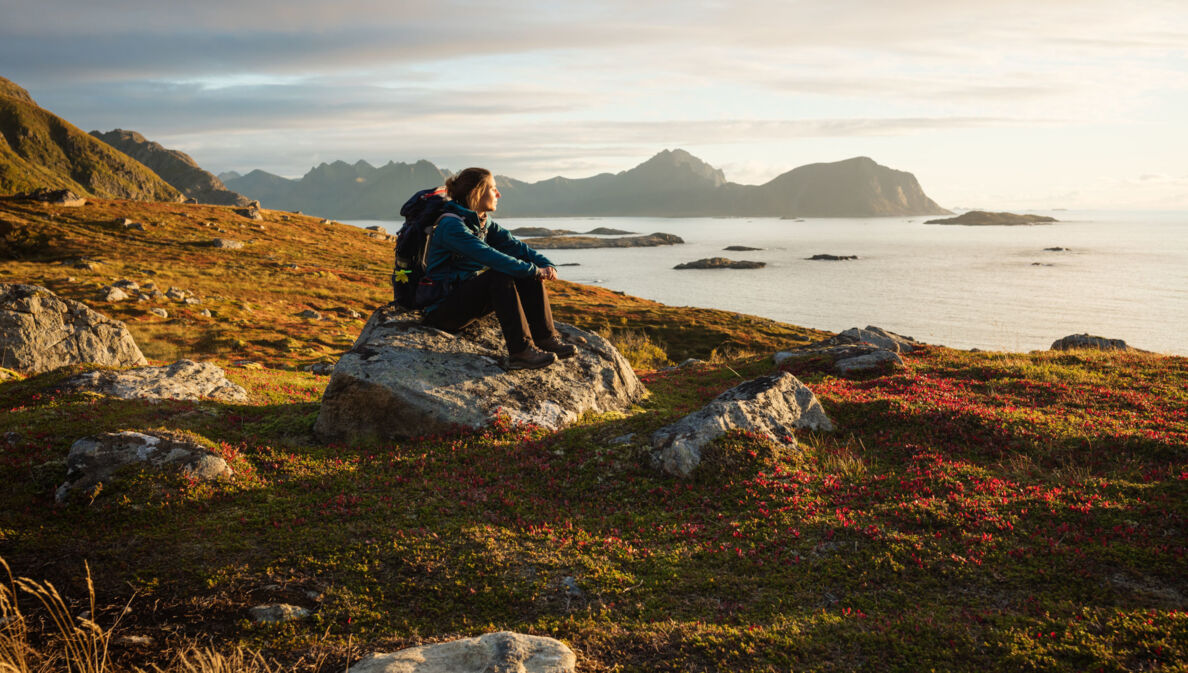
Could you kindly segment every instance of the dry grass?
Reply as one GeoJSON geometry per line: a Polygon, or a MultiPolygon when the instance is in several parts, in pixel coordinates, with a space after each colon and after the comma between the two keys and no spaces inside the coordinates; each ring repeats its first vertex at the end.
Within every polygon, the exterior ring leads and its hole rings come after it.
{"type": "Polygon", "coordinates": [[[611,342],[627,360],[635,370],[655,370],[672,364],[663,343],[650,337],[647,332],[641,330],[625,329],[613,329],[607,328],[598,331],[599,335],[611,342]]]}
{"type": "MultiPolygon", "coordinates": [[[[109,648],[119,620],[106,630],[92,618],[96,613],[95,590],[89,567],[86,575],[88,611],[76,616],[66,600],[51,583],[35,581],[25,577],[14,577],[6,561],[0,557],[0,565],[7,576],[7,582],[0,586],[0,673],[45,673],[65,671],[69,673],[110,673],[117,670],[109,656],[109,648]],[[18,599],[22,595],[33,596],[45,613],[41,618],[53,624],[50,629],[30,629],[34,617],[21,609],[18,599]],[[51,633],[42,643],[34,636],[34,631],[51,633]]],[[[177,651],[164,668],[155,665],[148,671],[136,667],[135,673],[281,673],[282,669],[277,663],[266,660],[260,653],[238,647],[225,653],[212,649],[192,646],[177,651]]]]}
{"type": "Polygon", "coordinates": [[[29,673],[64,670],[73,673],[103,673],[109,669],[108,648],[112,631],[103,629],[91,618],[95,613],[95,592],[89,569],[87,569],[88,611],[82,615],[74,616],[69,606],[54,586],[47,582],[38,582],[24,577],[14,578],[7,562],[0,560],[9,581],[0,588],[0,619],[3,623],[3,630],[0,634],[0,673],[29,673]],[[33,596],[44,607],[46,618],[53,624],[55,637],[39,648],[30,640],[29,619],[19,607],[18,597],[21,593],[33,596]]]}

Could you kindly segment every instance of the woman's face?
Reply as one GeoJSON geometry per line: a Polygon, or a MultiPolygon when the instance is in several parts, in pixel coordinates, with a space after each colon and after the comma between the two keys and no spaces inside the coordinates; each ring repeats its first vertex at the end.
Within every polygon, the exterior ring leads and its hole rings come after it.
{"type": "Polygon", "coordinates": [[[500,193],[496,187],[493,177],[488,177],[484,187],[484,191],[478,202],[476,209],[477,212],[491,212],[496,210],[500,193]]]}

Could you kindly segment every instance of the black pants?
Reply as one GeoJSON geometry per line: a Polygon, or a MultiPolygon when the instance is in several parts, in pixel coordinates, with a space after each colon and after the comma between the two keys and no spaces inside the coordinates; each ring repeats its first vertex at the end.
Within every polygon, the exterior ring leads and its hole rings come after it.
{"type": "Polygon", "coordinates": [[[424,320],[425,324],[450,332],[459,330],[494,310],[501,326],[509,354],[515,354],[525,349],[533,340],[544,341],[553,336],[555,332],[550,305],[543,281],[537,278],[518,279],[499,272],[489,270],[459,284],[424,320]]]}

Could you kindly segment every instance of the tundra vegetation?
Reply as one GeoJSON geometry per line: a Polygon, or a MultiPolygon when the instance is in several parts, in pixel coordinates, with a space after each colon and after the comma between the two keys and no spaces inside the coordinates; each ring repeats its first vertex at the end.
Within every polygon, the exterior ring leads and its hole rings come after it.
{"type": "Polygon", "coordinates": [[[370,311],[387,300],[391,245],[352,227],[272,210],[253,222],[224,207],[98,200],[72,209],[0,199],[0,281],[40,284],[127,323],[149,361],[213,360],[250,393],[248,403],[121,400],[62,388],[84,365],[31,376],[7,374],[0,391],[0,553],[17,577],[0,592],[0,670],[207,670],[339,671],[362,655],[506,629],[561,639],[576,652],[580,671],[987,671],[1188,671],[1188,359],[1138,352],[964,352],[933,345],[905,357],[906,367],[845,379],[811,357],[786,365],[815,392],[839,431],[799,434],[797,447],[735,432],[716,443],[691,480],[661,476],[645,460],[647,436],[740,382],[773,371],[771,354],[827,336],[820,332],[722,311],[669,307],[597,288],[558,283],[554,303],[559,318],[622,343],[652,395],[630,413],[591,417],[559,433],[497,421],[487,429],[373,446],[320,446],[310,433],[328,377],[303,370],[348,349],[370,311]],[[167,431],[188,436],[227,460],[237,475],[224,483],[132,472],[62,506],[53,502],[69,446],[80,437],[116,430],[167,431]],[[105,303],[99,291],[119,279],[181,289],[199,304],[164,297],[105,303]],[[254,624],[251,606],[284,602],[310,609],[310,617],[280,624],[254,624]],[[215,237],[242,240],[242,249],[214,249],[215,237]],[[690,356],[701,362],[667,369],[690,356]]]}

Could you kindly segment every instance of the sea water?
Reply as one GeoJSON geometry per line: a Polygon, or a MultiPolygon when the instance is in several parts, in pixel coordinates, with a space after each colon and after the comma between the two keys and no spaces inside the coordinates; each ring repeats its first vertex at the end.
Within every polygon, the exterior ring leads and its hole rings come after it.
{"type": "MultiPolygon", "coordinates": [[[[874,325],[930,343],[959,348],[1019,351],[1046,349],[1057,338],[1082,332],[1124,340],[1133,347],[1188,356],[1188,213],[1052,211],[1057,223],[1026,226],[967,226],[926,224],[926,217],[782,220],[769,218],[555,218],[496,219],[507,229],[528,226],[585,232],[600,226],[645,234],[664,231],[684,238],[683,246],[543,251],[565,279],[601,286],[672,305],[719,308],[831,331],[874,325]],[[765,262],[763,269],[674,270],[674,265],[708,257],[765,262]],[[814,254],[857,255],[857,261],[809,261],[814,254]],[[761,248],[745,252],[724,251],[730,244],[761,248]]],[[[394,222],[351,222],[361,226],[380,224],[395,232],[394,222]]]]}

